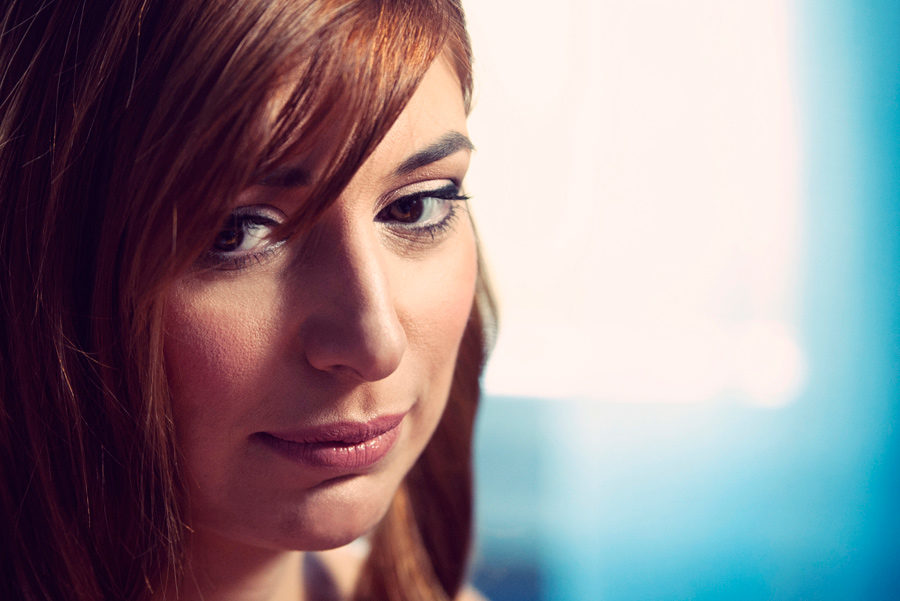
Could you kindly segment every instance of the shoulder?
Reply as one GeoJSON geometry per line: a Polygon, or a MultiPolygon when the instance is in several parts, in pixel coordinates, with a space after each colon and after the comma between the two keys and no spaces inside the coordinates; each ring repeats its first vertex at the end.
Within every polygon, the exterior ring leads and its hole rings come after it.
{"type": "Polygon", "coordinates": [[[489,601],[480,592],[470,586],[466,586],[456,597],[455,601],[489,601]]]}
{"type": "MultiPolygon", "coordinates": [[[[314,587],[318,589],[318,598],[327,599],[347,599],[351,596],[370,549],[368,543],[365,539],[360,539],[345,546],[330,550],[311,553],[307,553],[307,575],[314,587]]],[[[468,584],[459,593],[453,601],[489,601],[486,597],[468,584]]]]}

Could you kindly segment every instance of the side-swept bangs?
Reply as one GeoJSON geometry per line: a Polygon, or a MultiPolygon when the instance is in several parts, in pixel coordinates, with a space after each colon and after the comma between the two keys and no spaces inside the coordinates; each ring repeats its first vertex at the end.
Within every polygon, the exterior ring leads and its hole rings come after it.
{"type": "MultiPolygon", "coordinates": [[[[133,244],[132,265],[119,266],[146,285],[148,273],[155,273],[161,283],[185,269],[208,245],[239,191],[257,182],[280,163],[310,151],[330,153],[323,162],[326,167],[312,184],[307,201],[291,218],[287,228],[301,229],[323,211],[334,199],[385,134],[415,90],[425,71],[447,42],[452,19],[445,1],[336,0],[306,3],[293,1],[222,3],[200,15],[188,7],[177,9],[178,15],[159,15],[160,21],[174,23],[149,51],[129,94],[132,98],[123,115],[134,135],[121,136],[119,157],[135,156],[135,162],[113,168],[118,184],[113,192],[133,199],[121,206],[124,228],[115,235],[117,245],[133,244]],[[143,98],[158,98],[154,106],[137,106],[143,98]],[[165,252],[152,252],[155,244],[165,244],[165,252]]],[[[470,84],[466,65],[464,93],[468,98],[470,84]]]]}

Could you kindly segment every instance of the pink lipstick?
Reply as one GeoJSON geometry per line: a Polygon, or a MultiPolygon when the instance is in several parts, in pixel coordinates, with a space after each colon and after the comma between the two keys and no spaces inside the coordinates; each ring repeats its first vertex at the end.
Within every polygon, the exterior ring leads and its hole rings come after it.
{"type": "Polygon", "coordinates": [[[351,470],[368,468],[375,464],[389,452],[397,440],[405,414],[383,416],[364,422],[340,422],[290,431],[262,432],[255,435],[258,440],[275,451],[291,460],[313,467],[351,470]]]}

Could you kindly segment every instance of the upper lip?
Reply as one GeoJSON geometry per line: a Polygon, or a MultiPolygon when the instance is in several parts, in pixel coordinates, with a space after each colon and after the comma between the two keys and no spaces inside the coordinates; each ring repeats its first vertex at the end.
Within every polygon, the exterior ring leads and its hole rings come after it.
{"type": "Polygon", "coordinates": [[[267,434],[285,441],[301,444],[308,444],[327,443],[349,445],[362,443],[373,439],[397,427],[407,413],[401,413],[376,417],[367,421],[342,421],[286,431],[266,431],[267,434]]]}

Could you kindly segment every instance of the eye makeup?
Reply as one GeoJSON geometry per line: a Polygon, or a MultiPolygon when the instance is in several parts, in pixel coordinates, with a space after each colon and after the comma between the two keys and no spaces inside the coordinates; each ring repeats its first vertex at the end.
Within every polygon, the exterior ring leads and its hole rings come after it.
{"type": "Polygon", "coordinates": [[[376,222],[382,223],[385,227],[410,241],[427,242],[438,242],[441,238],[441,234],[450,229],[458,214],[460,204],[468,201],[469,197],[461,193],[458,184],[448,180],[446,184],[438,188],[427,189],[400,196],[379,211],[375,218],[376,222]]]}
{"type": "Polygon", "coordinates": [[[223,270],[238,270],[262,262],[278,250],[283,244],[285,240],[271,240],[272,232],[285,220],[283,214],[275,208],[264,205],[253,205],[238,208],[229,215],[218,232],[212,244],[200,261],[201,267],[223,270]]]}

